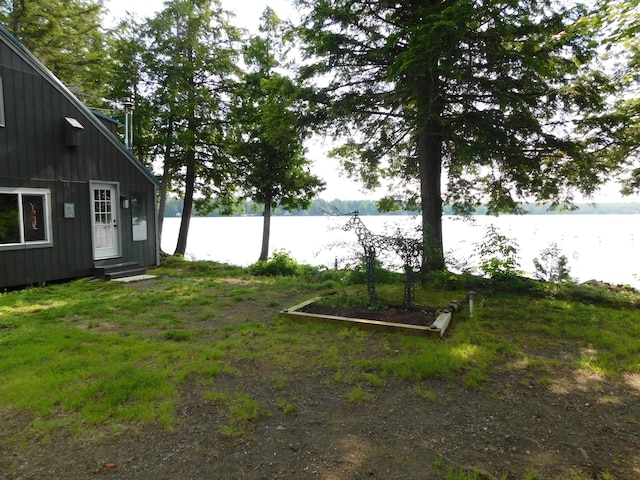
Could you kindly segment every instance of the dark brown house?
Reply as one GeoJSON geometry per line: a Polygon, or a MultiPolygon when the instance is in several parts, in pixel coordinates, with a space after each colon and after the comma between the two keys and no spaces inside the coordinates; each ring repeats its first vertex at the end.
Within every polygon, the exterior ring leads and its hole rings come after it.
{"type": "Polygon", "coordinates": [[[159,257],[156,206],[157,180],[129,151],[106,124],[86,107],[45,67],[0,25],[0,289],[96,275],[105,272],[104,266],[109,265],[115,276],[135,272],[146,266],[158,265],[159,257]]]}

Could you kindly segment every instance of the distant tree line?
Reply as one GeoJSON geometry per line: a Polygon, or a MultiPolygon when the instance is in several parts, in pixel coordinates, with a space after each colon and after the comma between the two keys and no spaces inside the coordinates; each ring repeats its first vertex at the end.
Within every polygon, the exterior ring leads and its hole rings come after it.
{"type": "MultiPolygon", "coordinates": [[[[358,211],[359,215],[370,215],[389,214],[393,215],[412,214],[418,213],[414,211],[403,210],[387,213],[379,211],[375,201],[367,200],[334,200],[314,199],[308,209],[295,209],[288,211],[281,207],[276,208],[272,211],[272,215],[280,216],[284,215],[293,216],[319,216],[327,214],[345,214],[358,211]]],[[[205,216],[214,217],[230,215],[235,216],[253,216],[262,215],[262,206],[249,200],[245,200],[238,203],[236,207],[230,213],[224,212],[220,209],[214,209],[205,216]]],[[[165,217],[171,217],[180,216],[182,213],[183,200],[178,198],[168,198],[165,210],[165,217]]]]}
{"type": "MultiPolygon", "coordinates": [[[[273,211],[271,215],[280,216],[319,216],[327,214],[345,214],[357,211],[359,215],[417,215],[419,210],[404,209],[390,212],[379,209],[376,201],[370,200],[336,200],[314,199],[308,209],[295,209],[289,212],[280,207],[273,211]]],[[[582,203],[576,205],[578,209],[565,211],[551,210],[549,204],[540,205],[530,204],[524,204],[523,208],[527,214],[537,215],[578,214],[640,214],[640,203],[610,203],[590,204],[582,203]]],[[[228,216],[255,216],[262,215],[262,209],[260,205],[250,201],[243,201],[230,213],[224,213],[217,208],[206,215],[211,217],[228,216]]],[[[172,217],[181,216],[182,212],[183,202],[180,198],[168,198],[166,206],[166,217],[172,217]]],[[[480,206],[475,209],[474,215],[486,215],[488,211],[487,206],[480,206]]],[[[452,205],[444,205],[443,210],[444,215],[455,215],[452,205]]]]}

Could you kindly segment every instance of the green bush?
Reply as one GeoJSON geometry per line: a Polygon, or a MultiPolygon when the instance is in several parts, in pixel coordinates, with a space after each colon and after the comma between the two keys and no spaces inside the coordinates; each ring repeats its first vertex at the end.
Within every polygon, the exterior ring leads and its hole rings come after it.
{"type": "Polygon", "coordinates": [[[270,259],[265,261],[259,261],[249,267],[250,273],[254,275],[269,276],[292,276],[304,273],[305,268],[296,262],[297,261],[291,257],[289,253],[285,251],[276,251],[270,259]]]}
{"type": "Polygon", "coordinates": [[[571,281],[570,273],[570,269],[568,265],[568,260],[556,243],[551,243],[548,247],[540,252],[540,259],[536,258],[533,261],[536,271],[534,274],[535,278],[550,282],[562,282],[571,281]]]}
{"type": "Polygon", "coordinates": [[[446,270],[441,271],[432,271],[427,273],[426,280],[430,288],[453,290],[478,289],[485,287],[487,285],[487,281],[484,277],[476,276],[469,272],[457,273],[446,270]]]}
{"type": "MultiPolygon", "coordinates": [[[[367,273],[365,265],[363,263],[348,271],[344,280],[347,285],[367,284],[367,273]]],[[[396,284],[402,281],[403,277],[399,274],[383,268],[378,264],[375,269],[375,282],[381,284],[396,284]]]]}
{"type": "Polygon", "coordinates": [[[494,225],[490,225],[482,242],[476,245],[476,251],[480,259],[480,271],[489,278],[496,280],[508,279],[517,276],[519,272],[518,245],[516,241],[501,234],[494,225]]]}

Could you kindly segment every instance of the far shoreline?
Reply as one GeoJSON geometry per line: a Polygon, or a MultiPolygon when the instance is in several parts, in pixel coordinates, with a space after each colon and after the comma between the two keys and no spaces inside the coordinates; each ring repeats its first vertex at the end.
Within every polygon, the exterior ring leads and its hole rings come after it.
{"type": "MultiPolygon", "coordinates": [[[[420,215],[418,210],[401,210],[389,212],[379,211],[375,200],[344,200],[336,199],[329,201],[322,199],[315,199],[307,210],[295,210],[288,212],[279,207],[272,211],[272,216],[313,216],[346,215],[357,211],[360,216],[374,216],[383,215],[387,216],[420,215]]],[[[522,204],[524,213],[518,214],[503,213],[498,216],[514,215],[640,215],[640,202],[609,202],[605,203],[583,203],[575,204],[576,210],[550,210],[550,205],[522,204]]],[[[216,211],[203,215],[195,214],[191,217],[262,217],[262,209],[259,205],[249,201],[244,201],[239,207],[237,212],[230,215],[224,215],[216,211]]],[[[182,209],[182,200],[173,198],[167,200],[165,218],[180,217],[182,209]]],[[[471,216],[483,216],[488,215],[486,206],[479,206],[471,216]]],[[[454,214],[452,206],[446,205],[443,208],[443,216],[462,216],[454,214]]]]}

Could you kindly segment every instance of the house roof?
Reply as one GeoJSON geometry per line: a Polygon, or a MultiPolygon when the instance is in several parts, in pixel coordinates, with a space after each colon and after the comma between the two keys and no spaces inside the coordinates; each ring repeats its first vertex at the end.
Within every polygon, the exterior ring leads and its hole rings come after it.
{"type": "Polygon", "coordinates": [[[101,113],[93,109],[89,109],[95,116],[115,125],[120,126],[124,125],[121,122],[114,118],[101,113]]]}
{"type": "Polygon", "coordinates": [[[110,140],[112,144],[126,156],[134,167],[141,171],[148,179],[156,185],[161,186],[160,182],[144,164],[131,153],[115,134],[111,132],[96,115],[96,113],[92,111],[81,101],[40,61],[8,31],[0,24],[0,39],[44,78],[62,95],[84,113],[88,121],[106,137],[110,140]]]}

